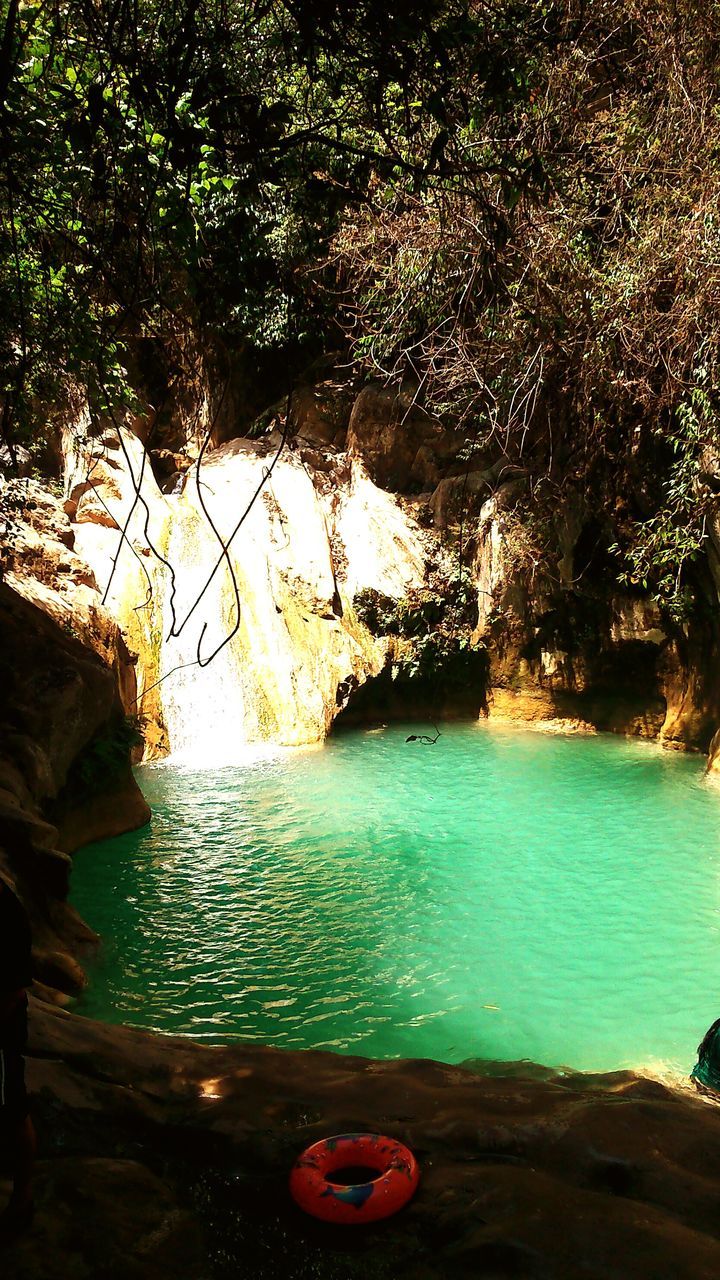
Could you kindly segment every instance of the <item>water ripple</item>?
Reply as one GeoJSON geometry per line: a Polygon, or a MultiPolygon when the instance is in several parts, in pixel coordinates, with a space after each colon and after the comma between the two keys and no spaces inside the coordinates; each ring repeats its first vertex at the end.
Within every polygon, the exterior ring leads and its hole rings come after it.
{"type": "Polygon", "coordinates": [[[404,739],[419,726],[399,726],[382,732],[339,736],[319,752],[278,755],[243,768],[199,772],[167,764],[138,771],[154,813],[150,828],[82,850],[75,858],[72,901],[106,941],[81,1007],[87,1014],[211,1040],[239,1038],[294,1047],[325,1047],[380,1056],[533,1058],[550,1064],[605,1069],[660,1060],[686,1070],[705,1027],[720,1013],[720,795],[702,782],[701,762],[610,738],[564,739],[472,726],[447,727],[436,748],[413,749],[404,739]]]}

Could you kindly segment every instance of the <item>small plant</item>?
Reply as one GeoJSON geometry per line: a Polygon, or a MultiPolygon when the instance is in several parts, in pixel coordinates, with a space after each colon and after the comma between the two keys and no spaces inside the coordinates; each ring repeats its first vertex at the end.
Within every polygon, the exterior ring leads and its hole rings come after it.
{"type": "Polygon", "coordinates": [[[64,632],[73,639],[78,641],[82,641],[82,637],[77,627],[71,618],[67,617],[62,619],[60,624],[64,632]]]}
{"type": "Polygon", "coordinates": [[[487,653],[483,644],[473,643],[468,636],[452,637],[436,632],[426,634],[415,643],[409,657],[394,662],[392,674],[395,680],[425,681],[432,684],[437,693],[460,689],[485,678],[487,674],[487,653]]]}
{"type": "Polygon", "coordinates": [[[656,514],[632,527],[630,545],[623,548],[616,541],[608,550],[624,557],[625,566],[618,576],[621,584],[647,590],[676,623],[686,621],[693,609],[693,594],[686,579],[686,570],[701,554],[706,544],[708,516],[717,508],[717,495],[701,480],[703,459],[707,452],[716,456],[720,439],[720,423],[709,369],[704,362],[694,369],[691,388],[678,408],[669,427],[655,429],[662,443],[670,448],[671,458],[664,487],[662,504],[656,514]]]}
{"type": "Polygon", "coordinates": [[[399,601],[371,589],[358,592],[353,603],[357,616],[375,635],[397,637],[399,641],[390,671],[394,681],[428,682],[439,693],[483,681],[487,671],[487,657],[484,646],[473,642],[470,635],[477,622],[477,592],[465,574],[445,579],[438,574],[433,588],[420,590],[399,601]]]}
{"type": "Polygon", "coordinates": [[[143,742],[142,723],[138,716],[117,715],[102,728],[85,748],[73,766],[71,779],[68,784],[71,789],[83,793],[91,793],[101,791],[129,765],[132,751],[143,742]]]}
{"type": "Polygon", "coordinates": [[[386,595],[372,588],[366,588],[357,592],[353,600],[353,608],[359,621],[371,631],[373,635],[399,635],[399,602],[392,597],[386,595]]]}
{"type": "Polygon", "coordinates": [[[475,627],[477,620],[477,592],[467,577],[463,576],[439,580],[433,587],[416,591],[405,598],[397,600],[372,588],[364,589],[355,595],[353,605],[357,618],[374,634],[410,638],[423,636],[441,626],[451,633],[458,629],[475,627]]]}

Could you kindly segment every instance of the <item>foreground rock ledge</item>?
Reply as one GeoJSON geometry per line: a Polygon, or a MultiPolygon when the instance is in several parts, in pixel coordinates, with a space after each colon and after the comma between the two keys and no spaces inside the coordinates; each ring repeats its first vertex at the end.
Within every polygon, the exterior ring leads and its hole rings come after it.
{"type": "Polygon", "coordinates": [[[720,1270],[720,1109],[632,1073],[561,1077],[524,1065],[525,1075],[485,1075],[424,1060],[381,1063],[318,1052],[294,1053],[252,1046],[214,1048],[95,1023],[35,1002],[28,1073],[41,1140],[36,1231],[1,1259],[4,1280],[90,1280],[237,1277],[286,1280],[404,1277],[425,1280],[441,1277],[666,1277],[717,1280],[720,1270]],[[294,1208],[287,1195],[287,1176],[294,1157],[323,1134],[381,1129],[412,1146],[422,1165],[422,1183],[415,1201],[397,1217],[373,1229],[334,1229],[315,1224],[294,1208]]]}

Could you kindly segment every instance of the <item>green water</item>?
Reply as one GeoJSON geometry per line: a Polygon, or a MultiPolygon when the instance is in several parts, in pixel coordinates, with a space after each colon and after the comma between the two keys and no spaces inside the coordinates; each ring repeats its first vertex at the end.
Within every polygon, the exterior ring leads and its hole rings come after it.
{"type": "Polygon", "coordinates": [[[588,1070],[636,1066],[689,1070],[698,1040],[720,1010],[720,791],[703,779],[703,762],[612,737],[558,737],[470,725],[446,727],[435,747],[404,743],[414,725],[338,736],[321,749],[209,773],[164,765],[137,773],[154,814],[146,830],[88,847],[75,856],[72,901],[105,941],[78,1011],[92,1016],[217,1041],[239,1038],[293,1048],[324,1048],[379,1057],[527,1059],[588,1070]]]}

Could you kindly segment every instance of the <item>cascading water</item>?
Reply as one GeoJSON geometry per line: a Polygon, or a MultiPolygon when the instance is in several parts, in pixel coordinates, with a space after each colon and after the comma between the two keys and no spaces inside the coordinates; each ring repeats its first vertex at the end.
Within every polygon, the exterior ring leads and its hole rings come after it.
{"type": "Polygon", "coordinates": [[[375,487],[358,465],[344,466],[338,482],[318,484],[311,470],[292,451],[283,455],[269,475],[274,449],[266,444],[234,439],[208,455],[200,469],[191,468],[181,492],[163,497],[157,488],[138,439],[124,431],[122,456],[114,457],[112,483],[99,493],[107,518],[102,525],[87,517],[77,527],[80,548],[103,587],[117,558],[108,604],[138,655],[139,709],[163,725],[172,757],[197,766],[237,763],[263,746],[291,746],[323,740],[335,712],[338,686],[350,676],[361,681],[379,670],[385,657],[381,647],[354,621],[351,604],[355,591],[368,586],[398,597],[423,582],[424,554],[420,532],[391,497],[375,487]],[[132,479],[141,483],[142,503],[131,513],[135,495],[132,479]],[[173,574],[152,554],[155,547],[172,567],[173,574]],[[118,530],[127,524],[127,537],[120,547],[118,530]]]}
{"type": "Polygon", "coordinates": [[[164,662],[167,671],[181,667],[164,681],[163,708],[173,753],[183,759],[231,762],[248,743],[269,742],[289,744],[321,736],[325,726],[323,679],[315,658],[319,619],[324,619],[329,636],[338,625],[332,611],[335,583],[325,528],[311,482],[303,471],[287,467],[267,481],[254,502],[266,461],[239,448],[203,465],[200,478],[193,472],[182,495],[175,499],[167,557],[175,569],[175,637],[171,623],[170,594],[166,592],[164,662]],[[303,577],[299,575],[290,548],[303,545],[303,577]],[[222,552],[244,515],[243,523],[231,543],[228,563],[222,552]]]}
{"type": "Polygon", "coordinates": [[[161,699],[164,720],[173,753],[179,760],[201,758],[209,761],[225,759],[233,746],[239,748],[247,739],[241,637],[236,634],[204,669],[197,660],[206,661],[232,632],[236,619],[229,616],[226,586],[227,570],[225,564],[208,585],[209,573],[220,548],[208,525],[193,512],[189,505],[175,501],[167,550],[168,561],[175,568],[175,590],[166,582],[163,616],[162,676],[161,699]],[[167,634],[173,623],[179,635],[167,634]]]}

